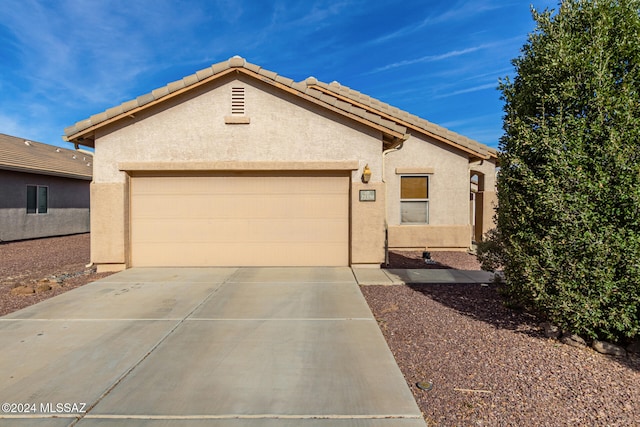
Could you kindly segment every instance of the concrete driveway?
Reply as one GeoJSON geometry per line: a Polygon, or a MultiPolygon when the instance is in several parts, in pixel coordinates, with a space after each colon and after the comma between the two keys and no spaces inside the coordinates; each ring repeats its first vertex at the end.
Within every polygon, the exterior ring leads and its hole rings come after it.
{"type": "Polygon", "coordinates": [[[181,426],[397,426],[402,427],[425,426],[421,413],[365,301],[349,268],[138,268],[125,271],[0,318],[0,403],[0,424],[39,426],[181,426]]]}

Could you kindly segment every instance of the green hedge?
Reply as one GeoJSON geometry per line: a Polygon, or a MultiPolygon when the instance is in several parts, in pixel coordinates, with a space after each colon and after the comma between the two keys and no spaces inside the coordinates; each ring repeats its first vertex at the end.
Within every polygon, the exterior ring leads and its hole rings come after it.
{"type": "Polygon", "coordinates": [[[504,135],[500,142],[498,186],[497,233],[488,240],[497,246],[484,253],[497,253],[504,266],[506,281],[505,289],[510,298],[533,308],[564,329],[587,337],[620,341],[639,334],[640,322],[640,0],[609,0],[599,1],[565,0],[557,12],[532,13],[538,26],[522,49],[522,55],[513,61],[516,71],[514,79],[503,79],[500,85],[505,103],[504,135]]]}

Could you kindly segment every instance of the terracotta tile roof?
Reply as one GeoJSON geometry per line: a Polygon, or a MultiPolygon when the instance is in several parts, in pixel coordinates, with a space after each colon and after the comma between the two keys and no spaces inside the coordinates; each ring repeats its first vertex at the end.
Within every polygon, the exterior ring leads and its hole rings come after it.
{"type": "Polygon", "coordinates": [[[356,91],[335,81],[329,84],[321,82],[311,76],[306,81],[307,85],[311,87],[319,88],[326,93],[329,93],[341,98],[350,100],[360,105],[381,115],[381,117],[405,125],[409,129],[429,135],[441,138],[446,142],[454,144],[485,156],[495,156],[497,151],[485,145],[414,115],[356,91]]]}
{"type": "Polygon", "coordinates": [[[87,180],[92,180],[93,157],[91,155],[49,145],[3,134],[0,134],[0,169],[31,173],[66,177],[87,180]]]}
{"type": "Polygon", "coordinates": [[[148,105],[152,105],[233,71],[239,71],[286,90],[313,102],[357,120],[363,121],[397,139],[407,139],[407,131],[422,133],[481,158],[495,157],[497,153],[494,149],[423,119],[335,82],[328,84],[311,77],[299,83],[248,62],[243,58],[236,56],[160,88],[79,122],[65,129],[64,140],[83,143],[83,138],[90,138],[95,129],[138,111],[148,105]]]}

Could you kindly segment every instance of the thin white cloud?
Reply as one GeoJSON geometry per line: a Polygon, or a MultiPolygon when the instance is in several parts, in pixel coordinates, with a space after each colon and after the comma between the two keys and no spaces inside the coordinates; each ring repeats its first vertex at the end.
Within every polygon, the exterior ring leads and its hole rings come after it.
{"type": "Polygon", "coordinates": [[[481,91],[489,89],[493,89],[496,90],[498,85],[497,80],[496,82],[485,84],[475,86],[468,88],[463,89],[434,96],[434,99],[440,99],[469,93],[481,91]]]}
{"type": "Polygon", "coordinates": [[[470,117],[466,117],[463,119],[444,122],[440,124],[441,126],[452,129],[455,128],[469,127],[469,126],[481,124],[485,123],[490,120],[496,120],[496,114],[487,114],[483,115],[470,117]]]}
{"type": "Polygon", "coordinates": [[[471,53],[494,46],[494,44],[481,44],[481,45],[459,50],[455,50],[436,55],[427,55],[422,57],[409,60],[400,61],[377,68],[366,74],[371,74],[389,70],[392,69],[421,63],[441,61],[450,58],[465,55],[471,53]]]}
{"type": "Polygon", "coordinates": [[[482,1],[478,0],[467,0],[456,2],[448,9],[438,14],[430,14],[422,20],[416,23],[411,24],[392,32],[384,35],[371,41],[370,44],[380,44],[395,39],[409,36],[427,27],[443,24],[451,23],[455,21],[462,21],[478,15],[479,14],[496,10],[512,6],[518,3],[510,2],[500,2],[497,4],[489,0],[482,1]]]}
{"type": "Polygon", "coordinates": [[[449,23],[455,21],[459,21],[470,18],[482,13],[498,10],[506,7],[510,7],[517,4],[521,4],[521,2],[508,1],[497,2],[493,0],[466,0],[456,2],[454,6],[442,14],[428,17],[425,21],[425,25],[431,24],[436,24],[449,23]]]}

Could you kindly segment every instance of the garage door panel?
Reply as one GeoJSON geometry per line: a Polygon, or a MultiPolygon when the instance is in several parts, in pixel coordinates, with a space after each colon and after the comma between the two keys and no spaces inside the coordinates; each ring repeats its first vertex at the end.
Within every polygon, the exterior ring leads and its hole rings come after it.
{"type": "Polygon", "coordinates": [[[155,263],[147,265],[140,263],[139,267],[163,265],[162,266],[188,267],[196,265],[217,266],[269,266],[278,265],[284,255],[287,260],[287,266],[309,266],[309,258],[316,259],[315,266],[332,266],[339,265],[344,258],[348,256],[347,250],[342,244],[328,245],[309,244],[303,249],[294,249],[289,245],[268,244],[256,245],[247,245],[236,243],[227,246],[227,252],[210,251],[208,243],[180,243],[175,245],[175,252],[165,251],[158,251],[156,244],[143,244],[138,248],[140,259],[153,259],[155,263]],[[242,258],[236,255],[242,253],[242,258]]]}
{"type": "Polygon", "coordinates": [[[136,223],[136,227],[132,232],[132,242],[141,243],[163,245],[175,242],[194,243],[210,242],[220,244],[232,244],[238,241],[248,244],[266,244],[279,242],[300,243],[343,243],[344,239],[336,236],[335,230],[348,228],[348,222],[341,220],[335,220],[318,222],[313,219],[301,220],[243,219],[222,219],[214,221],[206,219],[194,219],[187,222],[180,219],[168,219],[161,221],[140,219],[136,223]],[[160,227],[163,231],[157,232],[160,227]]]}
{"type": "Polygon", "coordinates": [[[296,216],[307,218],[344,218],[348,213],[348,208],[344,206],[344,196],[331,194],[322,197],[303,195],[295,195],[288,197],[284,195],[256,195],[252,197],[245,195],[220,195],[216,197],[207,197],[188,195],[171,195],[172,203],[167,203],[166,194],[161,197],[148,194],[136,195],[136,203],[134,214],[136,218],[168,219],[189,217],[194,218],[279,218],[291,216],[291,211],[295,211],[296,216]]]}
{"type": "Polygon", "coordinates": [[[202,177],[198,176],[136,177],[136,194],[157,194],[157,187],[162,187],[163,194],[170,194],[183,195],[186,190],[188,194],[252,194],[342,194],[348,191],[349,181],[343,176],[279,176],[218,176],[202,177]]]}
{"type": "Polygon", "coordinates": [[[320,265],[348,265],[349,195],[349,176],[284,176],[274,175],[246,176],[235,174],[231,176],[185,176],[133,177],[131,185],[131,263],[135,266],[163,266],[320,265]],[[247,260],[248,253],[263,252],[256,260],[247,260]]]}

